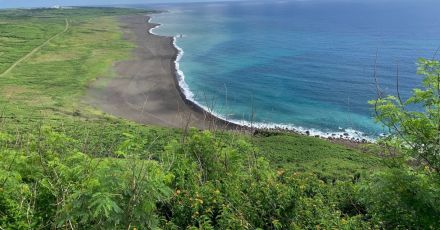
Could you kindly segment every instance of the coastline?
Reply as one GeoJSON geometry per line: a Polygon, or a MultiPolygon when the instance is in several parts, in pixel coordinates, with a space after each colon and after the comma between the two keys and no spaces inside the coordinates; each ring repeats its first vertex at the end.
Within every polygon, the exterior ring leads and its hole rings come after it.
{"type": "Polygon", "coordinates": [[[196,111],[204,113],[226,125],[236,130],[246,130],[254,133],[277,132],[295,133],[301,135],[311,136],[336,142],[345,143],[373,143],[375,140],[365,136],[359,131],[349,129],[342,132],[331,132],[325,133],[320,131],[298,127],[293,127],[289,125],[277,124],[268,124],[256,122],[254,123],[243,121],[228,120],[220,115],[209,111],[208,109],[198,103],[195,99],[187,95],[192,95],[192,93],[189,89],[184,80],[184,74],[179,68],[179,62],[184,53],[183,49],[176,44],[176,37],[166,36],[156,34],[152,31],[162,25],[151,21],[152,17],[148,15],[146,22],[154,26],[148,30],[149,34],[156,36],[167,38],[172,38],[172,44],[177,54],[174,59],[174,67],[176,85],[180,95],[184,101],[196,111]],[[181,85],[185,83],[185,87],[181,85]]]}
{"type": "Polygon", "coordinates": [[[179,51],[174,45],[174,38],[151,34],[151,30],[160,25],[149,22],[150,17],[145,15],[126,15],[118,18],[122,30],[124,39],[135,45],[129,59],[114,63],[113,67],[117,76],[113,78],[100,78],[91,85],[87,91],[86,102],[106,113],[117,117],[121,117],[136,122],[174,128],[180,128],[195,127],[201,129],[216,129],[220,128],[235,129],[241,129],[242,127],[217,118],[186,98],[181,89],[178,81],[176,63],[179,51]]]}
{"type": "Polygon", "coordinates": [[[347,145],[372,142],[372,141],[360,136],[356,137],[345,132],[335,133],[324,133],[313,130],[275,124],[271,125],[256,123],[247,124],[243,121],[231,121],[221,116],[211,112],[186,94],[192,93],[183,86],[184,82],[184,77],[179,68],[179,61],[183,54],[183,50],[177,46],[175,37],[154,34],[153,29],[161,25],[151,22],[151,15],[131,15],[118,18],[124,31],[124,39],[128,40],[137,45],[133,52],[133,57],[128,60],[119,62],[114,65],[117,75],[115,79],[99,79],[88,89],[88,103],[109,114],[120,117],[140,123],[157,125],[175,128],[182,128],[195,127],[199,129],[222,129],[242,131],[258,135],[259,134],[265,135],[276,132],[291,133],[316,137],[347,145]],[[105,87],[101,88],[104,83],[105,87]]]}
{"type": "Polygon", "coordinates": [[[182,84],[185,84],[183,72],[179,68],[179,62],[182,56],[184,51],[176,44],[176,37],[166,36],[155,34],[152,30],[161,26],[161,24],[151,22],[151,16],[147,15],[145,22],[153,26],[148,31],[149,35],[171,39],[171,44],[176,54],[173,59],[173,63],[172,68],[175,75],[174,79],[177,91],[185,103],[195,111],[199,113],[203,113],[204,115],[209,117],[211,120],[215,120],[217,125],[221,125],[226,128],[236,130],[249,130],[249,127],[232,122],[224,118],[209,111],[197,102],[190,96],[187,95],[193,93],[186,87],[182,86],[182,84]]]}

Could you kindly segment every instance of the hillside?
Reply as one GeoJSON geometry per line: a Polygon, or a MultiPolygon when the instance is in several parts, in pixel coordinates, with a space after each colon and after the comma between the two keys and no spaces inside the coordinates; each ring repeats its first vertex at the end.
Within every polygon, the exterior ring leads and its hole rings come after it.
{"type": "Polygon", "coordinates": [[[129,58],[134,45],[123,38],[123,29],[118,20],[120,15],[154,13],[150,11],[109,8],[79,8],[71,9],[0,10],[0,229],[258,229],[360,229],[438,227],[438,187],[429,187],[432,178],[421,176],[387,158],[378,156],[381,151],[378,146],[359,146],[355,149],[317,138],[291,134],[276,133],[260,135],[224,130],[177,129],[137,123],[109,115],[87,104],[84,98],[87,88],[99,78],[104,88],[106,80],[115,77],[113,63],[129,58]],[[419,191],[426,196],[407,197],[419,191]],[[389,188],[401,185],[397,191],[389,188]]]}

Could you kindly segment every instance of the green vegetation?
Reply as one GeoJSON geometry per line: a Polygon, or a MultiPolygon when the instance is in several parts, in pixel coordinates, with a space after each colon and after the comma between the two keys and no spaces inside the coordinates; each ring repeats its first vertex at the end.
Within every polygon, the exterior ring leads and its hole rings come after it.
{"type": "MultiPolygon", "coordinates": [[[[89,82],[103,75],[110,75],[109,68],[114,60],[125,58],[133,46],[121,39],[121,32],[116,21],[115,17],[110,17],[98,10],[79,9],[81,10],[52,10],[32,11],[32,19],[28,21],[21,11],[17,11],[17,16],[7,17],[11,14],[7,10],[1,17],[3,22],[0,26],[0,39],[8,41],[0,46],[0,52],[4,54],[0,56],[0,70],[2,74],[0,81],[2,92],[1,102],[8,107],[14,107],[3,109],[7,112],[14,111],[16,115],[44,113],[48,116],[61,109],[61,113],[71,112],[80,107],[78,103],[79,96],[83,94],[89,82]],[[61,34],[25,60],[8,73],[3,74],[13,63],[30,53],[34,49],[58,33],[61,34]],[[55,13],[49,18],[49,12],[55,13]],[[95,14],[104,16],[91,17],[95,14]],[[69,12],[65,16],[62,12],[69,12]],[[62,33],[68,25],[67,31],[62,33]],[[27,110],[22,112],[16,110],[27,110]]],[[[126,14],[128,10],[111,10],[108,14],[126,14]]]]}
{"type": "Polygon", "coordinates": [[[440,210],[439,206],[440,196],[440,61],[420,59],[418,73],[423,76],[423,89],[414,89],[411,97],[405,101],[399,95],[383,97],[379,91],[380,98],[370,103],[376,108],[377,120],[389,128],[391,134],[379,142],[386,149],[385,153],[394,160],[392,168],[374,176],[370,186],[366,187],[365,192],[370,195],[364,198],[370,206],[371,212],[376,213],[375,218],[388,220],[390,227],[425,228],[429,227],[435,229],[440,227],[440,210]],[[410,161],[411,167],[405,163],[410,161]],[[390,197],[395,199],[386,199],[390,197]]]}
{"type": "Polygon", "coordinates": [[[128,57],[133,46],[124,40],[116,16],[143,12],[138,10],[101,8],[81,8],[65,10],[0,10],[0,229],[261,229],[440,229],[440,181],[438,169],[439,125],[439,61],[422,61],[419,72],[425,76],[426,89],[416,91],[409,103],[421,103],[427,110],[420,112],[404,112],[392,97],[377,100],[378,120],[391,128],[396,127],[400,129],[375,146],[376,151],[394,150],[387,157],[381,157],[315,138],[288,134],[272,134],[265,136],[192,130],[185,132],[181,130],[141,125],[107,115],[86,105],[82,99],[88,85],[98,77],[112,77],[111,64],[128,57]],[[8,73],[2,74],[21,59],[8,73]]]}
{"type": "Polygon", "coordinates": [[[259,147],[261,151],[264,155],[274,166],[297,172],[311,172],[315,174],[321,179],[325,181],[337,178],[346,180],[359,176],[360,173],[371,172],[381,168],[383,164],[381,159],[370,154],[367,154],[357,150],[340,145],[334,144],[328,141],[315,138],[311,138],[306,136],[289,134],[277,134],[263,137],[258,136],[251,139],[251,143],[259,147]]]}
{"type": "Polygon", "coordinates": [[[4,228],[38,228],[107,229],[111,228],[148,229],[159,227],[167,229],[187,228],[252,229],[258,227],[269,229],[314,227],[318,225],[324,228],[338,228],[354,226],[367,226],[357,214],[346,197],[340,197],[340,192],[353,193],[353,183],[339,182],[335,185],[327,184],[311,175],[289,174],[272,170],[268,161],[255,155],[256,149],[246,142],[238,138],[223,139],[208,132],[191,131],[184,144],[175,140],[166,145],[160,156],[144,158],[138,155],[142,153],[149,155],[150,151],[146,142],[137,139],[135,135],[124,134],[124,142],[115,149],[116,158],[95,158],[76,149],[77,140],[43,127],[38,136],[24,134],[17,143],[17,137],[1,133],[1,159],[0,172],[3,192],[0,197],[0,205],[2,212],[0,222],[4,228]],[[341,210],[345,210],[355,213],[344,215],[341,210]]]}
{"type": "MultiPolygon", "coordinates": [[[[440,173],[440,62],[435,60],[420,59],[419,62],[418,74],[425,76],[423,80],[424,89],[414,89],[413,94],[409,99],[403,101],[400,95],[394,96],[382,97],[375,101],[370,102],[375,106],[377,113],[377,119],[388,127],[393,134],[384,140],[386,145],[395,150],[399,150],[400,156],[413,158],[427,166],[433,172],[440,173]],[[416,110],[409,110],[415,107],[420,106],[424,109],[416,110]]],[[[390,154],[396,155],[396,151],[391,151],[390,154]]]]}

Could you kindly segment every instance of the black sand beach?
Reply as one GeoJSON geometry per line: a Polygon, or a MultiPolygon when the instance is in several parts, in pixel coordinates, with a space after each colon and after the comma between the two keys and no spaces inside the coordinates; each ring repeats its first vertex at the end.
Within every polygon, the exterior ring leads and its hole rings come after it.
{"type": "MultiPolygon", "coordinates": [[[[215,129],[219,128],[233,130],[241,130],[253,133],[256,128],[237,125],[216,117],[185,97],[178,83],[175,62],[179,52],[173,44],[173,38],[151,34],[149,30],[159,25],[149,22],[149,17],[144,15],[132,15],[120,17],[121,28],[124,32],[124,38],[136,45],[133,51],[132,57],[125,61],[118,62],[113,65],[118,76],[110,80],[106,78],[97,81],[89,88],[87,100],[90,104],[109,114],[131,120],[139,123],[156,125],[175,128],[194,127],[201,129],[215,129]]],[[[365,142],[362,138],[352,138],[344,136],[335,136],[328,139],[345,144],[365,142]]],[[[267,129],[263,128],[256,132],[289,132],[307,135],[307,133],[299,133],[294,130],[286,130],[281,128],[267,129]]]]}
{"type": "Polygon", "coordinates": [[[180,89],[176,77],[175,61],[179,51],[173,46],[173,38],[150,34],[149,30],[158,25],[148,22],[149,17],[142,15],[121,16],[120,22],[124,32],[124,38],[136,45],[132,57],[128,60],[115,63],[114,67],[118,76],[110,80],[106,79],[99,80],[91,86],[88,92],[89,103],[109,114],[142,123],[178,128],[190,126],[202,129],[220,125],[225,126],[236,126],[216,118],[186,99],[180,89]]]}

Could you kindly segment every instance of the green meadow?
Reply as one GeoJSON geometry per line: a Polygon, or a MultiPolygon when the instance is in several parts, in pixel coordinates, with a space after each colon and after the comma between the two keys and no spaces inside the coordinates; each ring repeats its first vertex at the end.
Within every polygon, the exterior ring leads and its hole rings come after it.
{"type": "Polygon", "coordinates": [[[127,13],[127,10],[103,11],[92,9],[75,10],[35,10],[31,13],[19,10],[10,12],[6,11],[0,14],[1,22],[0,29],[2,42],[0,49],[0,67],[2,95],[2,104],[13,109],[4,109],[4,113],[8,114],[15,110],[14,115],[28,117],[39,113],[48,117],[62,113],[70,113],[74,110],[82,107],[80,100],[88,84],[98,77],[112,75],[110,66],[116,60],[127,58],[133,46],[121,39],[121,32],[115,16],[108,16],[127,13]],[[15,62],[22,60],[13,69],[5,73],[15,62]],[[58,34],[50,43],[44,44],[47,40],[58,34]],[[34,53],[26,57],[30,53],[36,48],[40,48],[34,53]]]}

